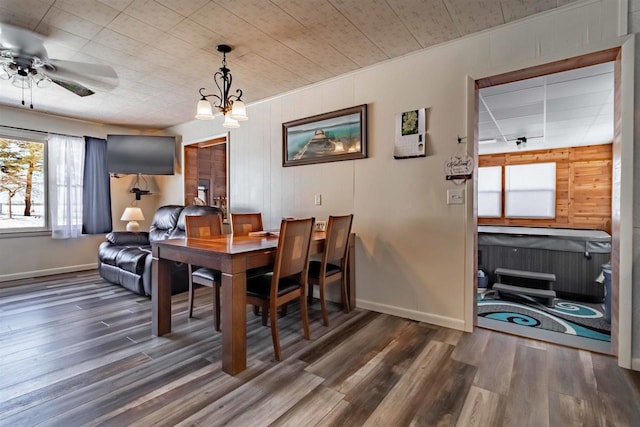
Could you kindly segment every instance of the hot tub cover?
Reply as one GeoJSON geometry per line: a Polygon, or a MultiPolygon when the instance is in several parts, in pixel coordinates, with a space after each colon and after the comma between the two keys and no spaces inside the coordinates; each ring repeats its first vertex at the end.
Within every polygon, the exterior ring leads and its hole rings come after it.
{"type": "Polygon", "coordinates": [[[478,245],[514,246],[513,247],[544,249],[559,251],[590,253],[611,253],[611,236],[606,232],[599,230],[591,230],[569,229],[534,227],[506,226],[478,226],[478,245]]]}

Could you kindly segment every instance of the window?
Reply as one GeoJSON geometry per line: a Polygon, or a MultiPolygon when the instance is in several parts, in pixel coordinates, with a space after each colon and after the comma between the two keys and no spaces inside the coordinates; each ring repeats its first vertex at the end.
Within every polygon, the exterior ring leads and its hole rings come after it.
{"type": "Polygon", "coordinates": [[[556,163],[536,163],[538,164],[515,165],[505,167],[505,217],[510,218],[555,218],[556,168],[556,163]]]}
{"type": "Polygon", "coordinates": [[[494,167],[482,167],[478,168],[478,217],[485,217],[490,218],[501,217],[502,211],[502,166],[496,166],[494,167]]]}
{"type": "Polygon", "coordinates": [[[0,134],[0,232],[33,231],[45,230],[47,223],[47,213],[45,183],[45,152],[44,135],[37,135],[33,138],[22,138],[16,135],[4,135],[0,134]]]}

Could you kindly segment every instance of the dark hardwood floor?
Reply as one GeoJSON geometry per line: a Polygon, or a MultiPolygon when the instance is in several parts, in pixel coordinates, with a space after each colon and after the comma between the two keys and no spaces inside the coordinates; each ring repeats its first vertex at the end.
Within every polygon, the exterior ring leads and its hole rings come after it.
{"type": "Polygon", "coordinates": [[[0,426],[50,425],[55,426],[154,426],[158,425],[319,426],[640,426],[640,373],[620,369],[612,357],[479,329],[472,334],[362,310],[345,315],[332,305],[329,329],[322,326],[318,302],[310,308],[312,341],[304,340],[297,306],[290,307],[288,315],[279,320],[284,361],[274,363],[269,327],[260,326],[260,318],[248,313],[248,369],[236,378],[223,373],[220,366],[220,334],[214,331],[209,288],[197,289],[195,318],[187,319],[187,293],[173,296],[173,332],[161,338],[150,336],[150,300],[103,281],[93,272],[0,284],[0,426]]]}

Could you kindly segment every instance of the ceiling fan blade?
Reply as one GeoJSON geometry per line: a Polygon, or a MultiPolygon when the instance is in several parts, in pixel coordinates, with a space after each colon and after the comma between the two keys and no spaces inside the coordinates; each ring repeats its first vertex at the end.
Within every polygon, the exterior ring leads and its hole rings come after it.
{"type": "Polygon", "coordinates": [[[79,96],[83,97],[93,95],[95,92],[75,82],[71,82],[52,78],[52,82],[70,91],[79,96]]]}
{"type": "Polygon", "coordinates": [[[63,60],[50,59],[45,68],[45,72],[50,78],[67,81],[80,81],[84,84],[105,90],[111,90],[118,86],[118,77],[114,69],[109,66],[105,65],[87,63],[63,60]]]}
{"type": "Polygon", "coordinates": [[[43,40],[39,35],[27,30],[7,24],[0,24],[0,46],[1,50],[10,50],[14,56],[21,56],[36,57],[45,62],[48,58],[47,52],[43,44],[43,40]]]}

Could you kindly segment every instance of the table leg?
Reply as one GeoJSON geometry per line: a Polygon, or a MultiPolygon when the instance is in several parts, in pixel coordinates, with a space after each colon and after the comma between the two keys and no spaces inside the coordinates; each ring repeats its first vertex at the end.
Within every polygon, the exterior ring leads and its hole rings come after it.
{"type": "Polygon", "coordinates": [[[170,267],[171,261],[163,259],[154,258],[152,260],[152,334],[156,336],[160,336],[165,334],[171,332],[171,272],[170,267]]]}
{"type": "Polygon", "coordinates": [[[244,272],[239,274],[231,274],[223,273],[221,281],[221,306],[222,316],[221,320],[222,332],[222,370],[231,375],[235,375],[246,369],[247,358],[246,345],[246,275],[244,272]]]}

